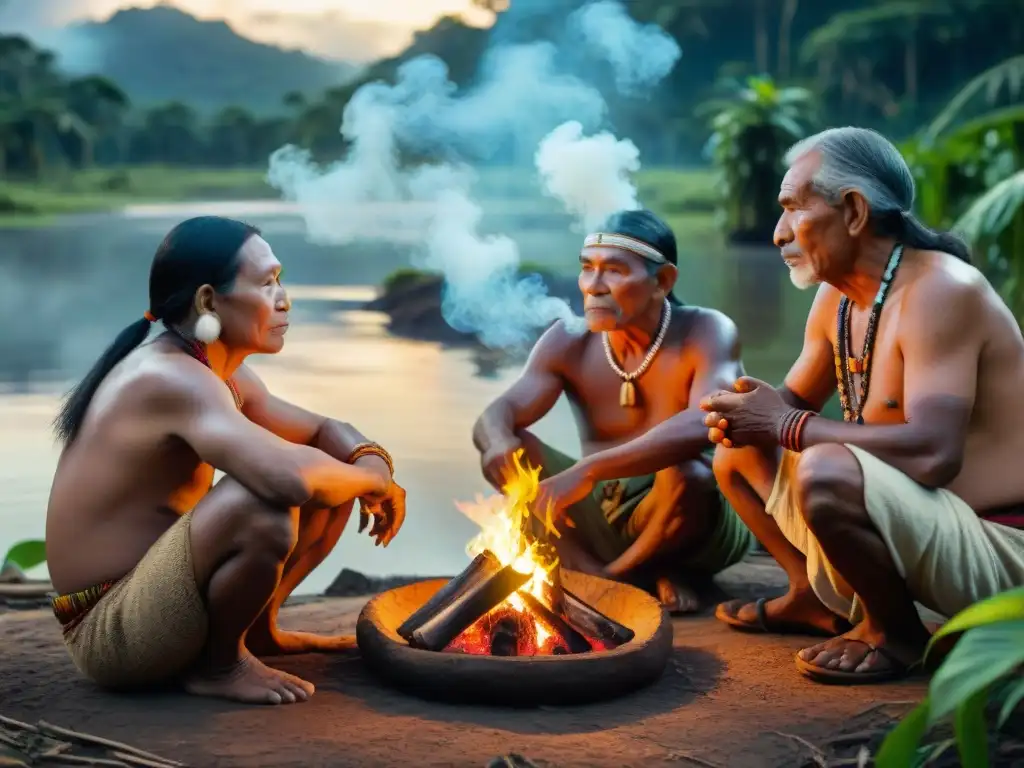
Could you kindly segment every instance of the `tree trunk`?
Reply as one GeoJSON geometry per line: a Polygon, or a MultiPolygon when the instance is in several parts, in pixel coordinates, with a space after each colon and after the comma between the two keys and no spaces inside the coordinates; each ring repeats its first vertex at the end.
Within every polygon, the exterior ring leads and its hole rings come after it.
{"type": "Polygon", "coordinates": [[[769,74],[769,39],[767,27],[767,11],[766,0],[755,0],[755,50],[756,64],[760,74],[769,74]]]}
{"type": "Polygon", "coordinates": [[[798,9],[799,0],[783,0],[779,29],[778,44],[778,79],[788,78],[790,74],[792,25],[798,9]]]}

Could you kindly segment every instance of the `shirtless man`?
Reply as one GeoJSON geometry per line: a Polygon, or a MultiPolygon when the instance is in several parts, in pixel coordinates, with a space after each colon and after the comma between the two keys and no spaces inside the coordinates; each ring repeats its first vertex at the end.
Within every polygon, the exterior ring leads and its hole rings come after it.
{"type": "Polygon", "coordinates": [[[668,226],[646,210],[614,214],[601,231],[585,239],[579,276],[588,329],[574,333],[558,322],[539,339],[518,381],[480,416],[474,430],[474,443],[481,454],[484,476],[497,488],[512,453],[522,448],[530,462],[543,470],[542,495],[551,501],[556,519],[567,512],[571,524],[554,541],[565,567],[638,583],[655,592],[671,612],[692,612],[700,606],[691,587],[695,578],[707,577],[741,560],[754,541],[733,511],[722,505],[705,452],[711,447],[698,405],[702,397],[732,383],[742,370],[734,324],[718,311],[681,305],[670,295],[677,277],[676,239],[668,226]],[[573,408],[584,455],[579,462],[543,444],[527,429],[549,411],[564,392],[573,408]]]}
{"type": "Polygon", "coordinates": [[[780,389],[745,378],[734,392],[714,394],[702,405],[716,450],[713,468],[725,495],[791,579],[786,596],[745,606],[738,601],[718,606],[719,619],[747,630],[840,635],[798,653],[797,668],[813,679],[856,684],[899,678],[917,665],[929,636],[915,609],[915,601],[948,617],[981,599],[1024,584],[1024,479],[1019,460],[1024,451],[1024,410],[1015,406],[1024,387],[1024,341],[1014,317],[969,259],[968,249],[954,237],[926,229],[910,212],[915,192],[909,168],[893,145],[873,131],[843,127],[818,134],[792,148],[779,199],[783,211],[774,236],[797,288],[820,285],[807,322],[803,351],[780,389]],[[846,419],[840,423],[816,415],[838,388],[846,419]]]}
{"type": "Polygon", "coordinates": [[[276,617],[283,601],[336,544],[358,497],[363,525],[374,515],[373,536],[386,547],[403,524],[405,492],[393,481],[390,455],[350,426],[306,411],[273,396],[243,361],[251,353],[276,353],[283,347],[290,303],[280,281],[281,264],[255,228],[226,218],[201,217],[178,224],[159,247],[150,272],[149,307],[144,318],[126,327],[67,398],[55,426],[65,445],[55,474],[47,514],[47,555],[55,591],[54,611],[63,628],[65,643],[78,669],[98,683],[115,689],[175,682],[194,694],[271,704],[305,701],[314,692],[311,683],[267,667],[253,656],[351,648],[353,639],[280,631],[276,617]],[[155,319],[163,322],[167,331],[141,347],[155,319]],[[226,475],[213,486],[215,468],[226,475]]]}

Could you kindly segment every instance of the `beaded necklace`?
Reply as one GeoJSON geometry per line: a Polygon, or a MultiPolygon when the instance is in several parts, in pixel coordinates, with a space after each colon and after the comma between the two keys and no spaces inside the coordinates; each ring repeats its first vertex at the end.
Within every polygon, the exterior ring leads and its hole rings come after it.
{"type": "MultiPolygon", "coordinates": [[[[197,341],[188,337],[176,328],[170,327],[171,332],[184,342],[187,352],[195,359],[203,364],[212,371],[212,367],[206,353],[204,345],[197,341]]],[[[228,378],[224,382],[233,396],[237,409],[241,412],[244,402],[232,378],[228,378]]]]}
{"type": "Polygon", "coordinates": [[[871,368],[871,359],[879,317],[901,261],[903,250],[902,244],[897,244],[891,255],[884,273],[869,316],[862,355],[858,358],[852,351],[851,332],[851,302],[845,294],[841,299],[837,313],[837,340],[834,350],[838,393],[845,421],[864,424],[863,411],[869,392],[871,368]],[[854,374],[861,375],[860,393],[855,392],[854,374]]]}
{"type": "Polygon", "coordinates": [[[622,369],[616,360],[607,333],[603,333],[603,344],[606,357],[608,363],[617,376],[623,380],[620,389],[620,407],[636,407],[636,393],[634,381],[644,373],[653,361],[661,347],[666,335],[671,320],[672,312],[671,304],[666,297],[664,302],[662,318],[658,334],[640,365],[635,371],[629,373],[622,369]]]}

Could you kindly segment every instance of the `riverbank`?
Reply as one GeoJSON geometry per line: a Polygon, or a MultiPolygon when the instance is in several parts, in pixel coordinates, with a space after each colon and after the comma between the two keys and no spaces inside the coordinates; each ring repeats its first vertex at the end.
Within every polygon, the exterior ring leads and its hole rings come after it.
{"type": "MultiPolygon", "coordinates": [[[[807,765],[856,765],[855,756],[861,746],[875,747],[886,727],[924,695],[925,682],[914,680],[873,687],[838,688],[813,684],[798,675],[792,658],[809,638],[757,636],[731,631],[708,615],[674,620],[674,654],[664,675],[654,686],[617,701],[580,707],[519,710],[432,704],[386,689],[367,672],[356,653],[333,656],[303,656],[280,660],[279,667],[315,682],[318,692],[308,704],[275,708],[246,707],[169,693],[120,696],[103,692],[79,676],[62,647],[56,622],[45,610],[27,610],[0,615],[0,699],[4,715],[32,724],[40,720],[133,745],[198,768],[230,766],[398,766],[403,765],[486,766],[498,755],[522,754],[538,766],[634,766],[681,765],[740,768],[792,768],[807,765]]],[[[357,616],[369,596],[296,600],[282,611],[282,623],[288,629],[352,634],[357,616]]],[[[717,584],[725,594],[748,598],[782,592],[786,576],[767,558],[753,557],[718,576],[717,584]]]]}
{"type": "MultiPolygon", "coordinates": [[[[46,226],[54,217],[71,214],[115,211],[130,205],[204,201],[280,199],[280,193],[266,183],[266,169],[214,169],[179,166],[136,166],[120,168],[99,168],[55,174],[39,181],[0,180],[0,227],[21,226],[46,226]]],[[[678,232],[696,235],[713,230],[714,186],[711,171],[652,168],[639,173],[636,178],[643,203],[669,219],[678,232]]],[[[559,213],[550,203],[538,197],[538,182],[535,175],[523,169],[497,169],[480,170],[474,192],[494,208],[513,207],[518,216],[548,216],[559,213]]]]}
{"type": "Polygon", "coordinates": [[[121,168],[99,168],[55,174],[39,181],[0,180],[0,226],[46,226],[55,216],[110,211],[134,204],[184,202],[198,200],[248,200],[277,198],[277,193],[265,182],[266,169],[213,169],[167,166],[138,166],[121,168]]]}

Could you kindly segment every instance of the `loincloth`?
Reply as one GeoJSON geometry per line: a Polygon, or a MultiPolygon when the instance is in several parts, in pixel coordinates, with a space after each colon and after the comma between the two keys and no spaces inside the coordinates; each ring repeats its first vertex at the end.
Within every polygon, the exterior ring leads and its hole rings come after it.
{"type": "MultiPolygon", "coordinates": [[[[891,466],[857,447],[846,445],[861,465],[866,511],[916,602],[948,618],[981,599],[1024,584],[1024,531],[982,518],[966,502],[948,490],[926,488],[891,466]]],[[[792,477],[798,463],[799,455],[784,451],[766,511],[773,516],[786,538],[806,556],[808,577],[813,591],[827,608],[855,623],[863,619],[863,606],[843,577],[834,569],[805,523],[792,477]]]]}
{"type": "Polygon", "coordinates": [[[207,614],[194,576],[190,538],[191,512],[178,519],[153,545],[133,570],[123,578],[52,599],[53,610],[64,631],[64,642],[75,664],[83,674],[103,686],[114,688],[127,688],[169,681],[184,672],[199,656],[207,637],[207,614]]]}
{"type": "MultiPolygon", "coordinates": [[[[598,482],[590,495],[568,509],[568,513],[577,533],[591,553],[604,563],[610,563],[622,555],[639,536],[648,521],[646,511],[650,506],[641,504],[654,488],[655,474],[598,482]]],[[[683,544],[685,552],[676,565],[679,573],[712,575],[742,560],[754,546],[755,538],[733,509],[719,496],[720,508],[715,515],[715,526],[708,537],[694,547],[683,544]]],[[[541,442],[544,477],[549,477],[569,469],[578,461],[541,442]]]]}

